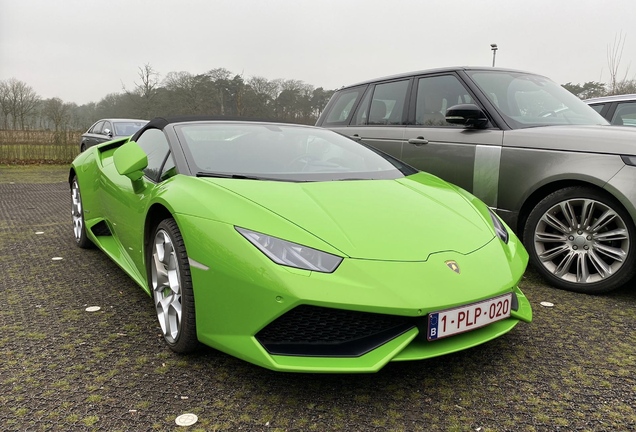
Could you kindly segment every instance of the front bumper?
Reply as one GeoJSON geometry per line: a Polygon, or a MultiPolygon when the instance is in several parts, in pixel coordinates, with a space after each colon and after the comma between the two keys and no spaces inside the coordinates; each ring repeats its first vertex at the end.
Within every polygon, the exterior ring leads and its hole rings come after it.
{"type": "Polygon", "coordinates": [[[469,348],[499,337],[509,331],[520,321],[531,322],[532,316],[531,305],[517,286],[527,264],[527,254],[515,236],[506,246],[496,238],[478,250],[466,255],[450,252],[440,252],[418,262],[395,262],[345,259],[334,273],[326,274],[277,266],[244,239],[236,239],[237,234],[233,227],[209,221],[198,220],[196,229],[188,230],[187,220],[180,220],[186,246],[197,241],[199,248],[188,248],[189,257],[204,265],[191,268],[195,297],[197,332],[201,342],[232,355],[267,368],[280,371],[345,373],[377,371],[389,362],[431,358],[469,348]],[[465,333],[430,342],[426,340],[424,322],[430,312],[472,303],[503,294],[512,291],[517,301],[517,310],[512,310],[511,317],[465,333]],[[287,321],[286,338],[277,338],[275,324],[287,321]],[[202,232],[213,232],[216,241],[207,243],[200,240],[202,232]],[[450,260],[457,261],[462,271],[458,274],[445,264],[450,260]],[[366,320],[365,313],[380,318],[381,323],[377,327],[374,320],[366,320]],[[329,310],[328,319],[320,315],[311,316],[317,310],[329,310]],[[195,236],[191,239],[187,237],[190,230],[195,236]],[[299,336],[294,340],[295,329],[299,336]]]}

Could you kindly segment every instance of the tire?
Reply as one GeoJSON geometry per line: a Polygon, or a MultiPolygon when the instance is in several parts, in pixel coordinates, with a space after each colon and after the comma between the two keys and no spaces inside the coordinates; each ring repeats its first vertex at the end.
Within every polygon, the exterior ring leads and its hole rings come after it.
{"type": "Polygon", "coordinates": [[[529,215],[523,233],[524,243],[529,253],[531,263],[550,284],[561,289],[590,294],[599,294],[611,291],[627,283],[636,271],[636,232],[632,218],[615,199],[598,190],[580,186],[561,189],[552,193],[539,202],[529,215]]]}
{"type": "Polygon", "coordinates": [[[194,351],[199,345],[197,338],[193,289],[188,259],[182,236],[174,219],[170,218],[160,222],[154,231],[149,249],[148,270],[148,279],[153,298],[158,319],[165,342],[174,351],[178,353],[188,353],[194,351]]]}
{"type": "Polygon", "coordinates": [[[76,175],[74,176],[71,182],[72,213],[73,227],[73,231],[76,243],[80,248],[87,249],[93,248],[95,246],[87,236],[85,225],[84,213],[79,185],[76,175]]]}
{"type": "Polygon", "coordinates": [[[80,147],[80,153],[82,153],[86,150],[86,146],[83,142],[80,147]]]}

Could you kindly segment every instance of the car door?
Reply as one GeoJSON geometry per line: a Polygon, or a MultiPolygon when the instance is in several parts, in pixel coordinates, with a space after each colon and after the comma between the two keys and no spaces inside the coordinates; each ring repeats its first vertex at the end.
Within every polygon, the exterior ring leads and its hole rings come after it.
{"type": "Polygon", "coordinates": [[[121,249],[129,263],[140,272],[141,276],[145,278],[145,272],[143,250],[144,226],[146,214],[155,190],[162,182],[162,174],[174,166],[169,149],[168,140],[160,129],[148,129],[138,138],[137,143],[146,153],[148,160],[148,164],[144,171],[143,188],[136,187],[128,177],[118,174],[113,164],[104,170],[105,174],[102,179],[103,183],[100,188],[103,192],[103,199],[104,211],[121,245],[121,249]]]}
{"type": "Polygon", "coordinates": [[[401,158],[406,162],[421,170],[434,174],[471,192],[491,206],[496,206],[497,202],[498,178],[503,136],[503,132],[495,128],[478,129],[452,125],[445,121],[446,110],[452,106],[460,104],[479,104],[473,94],[454,73],[428,76],[419,76],[414,79],[408,121],[405,130],[401,158]]]}
{"type": "Polygon", "coordinates": [[[395,157],[401,158],[404,144],[404,129],[411,85],[411,79],[407,78],[374,84],[370,86],[365,93],[346,132],[351,137],[358,139],[395,157]]]}
{"type": "Polygon", "coordinates": [[[86,148],[92,147],[100,142],[99,139],[104,123],[103,121],[99,121],[92,126],[87,133],[85,143],[86,148]]]}
{"type": "Polygon", "coordinates": [[[112,139],[113,135],[113,127],[111,122],[109,121],[105,121],[104,123],[98,139],[99,143],[105,142],[112,139]]]}

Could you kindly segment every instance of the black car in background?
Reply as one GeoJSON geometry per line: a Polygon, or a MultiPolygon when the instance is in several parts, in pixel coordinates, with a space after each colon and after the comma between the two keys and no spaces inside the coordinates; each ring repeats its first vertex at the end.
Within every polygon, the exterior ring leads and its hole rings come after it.
{"type": "Polygon", "coordinates": [[[585,102],[589,105],[605,118],[613,125],[636,126],[636,94],[628,94],[624,95],[619,95],[602,97],[585,100],[585,102]]]}
{"type": "Polygon", "coordinates": [[[97,121],[82,135],[80,145],[80,151],[82,152],[91,147],[118,137],[128,136],[132,135],[144,126],[149,121],[137,119],[121,119],[115,118],[113,119],[102,119],[97,121]]]}

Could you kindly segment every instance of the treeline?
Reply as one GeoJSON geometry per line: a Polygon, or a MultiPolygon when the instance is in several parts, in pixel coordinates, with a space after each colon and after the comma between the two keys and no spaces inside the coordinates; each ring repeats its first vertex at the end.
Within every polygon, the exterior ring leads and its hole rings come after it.
{"type": "Polygon", "coordinates": [[[586,99],[605,96],[636,93],[636,80],[624,79],[620,81],[613,81],[609,84],[593,81],[587,82],[583,84],[574,84],[570,82],[563,84],[563,87],[581,99],[586,99]]]}
{"type": "MultiPolygon", "coordinates": [[[[113,117],[150,119],[157,116],[192,115],[219,115],[262,118],[308,124],[314,124],[334,91],[315,87],[298,80],[288,79],[269,80],[258,76],[247,78],[223,68],[217,68],[201,74],[194,74],[187,72],[170,72],[163,78],[147,63],[138,69],[138,79],[130,89],[123,88],[121,92],[108,94],[98,102],[81,105],[64,101],[59,98],[43,99],[27,84],[15,78],[0,81],[0,130],[46,130],[58,132],[83,131],[98,119],[113,117]]],[[[582,99],[613,94],[636,93],[636,80],[616,80],[614,75],[609,85],[599,82],[588,82],[581,84],[565,83],[564,87],[582,99]]]]}
{"type": "Polygon", "coordinates": [[[192,115],[219,115],[264,118],[306,124],[314,124],[334,91],[315,87],[298,80],[280,79],[269,80],[258,76],[247,78],[223,68],[217,68],[201,74],[192,74],[188,72],[170,72],[163,79],[149,64],[139,68],[138,79],[130,89],[123,88],[121,92],[108,94],[98,102],[81,105],[64,101],[59,98],[43,99],[27,84],[14,78],[0,81],[0,128],[18,130],[84,131],[97,119],[112,117],[150,119],[157,116],[192,115]]]}

